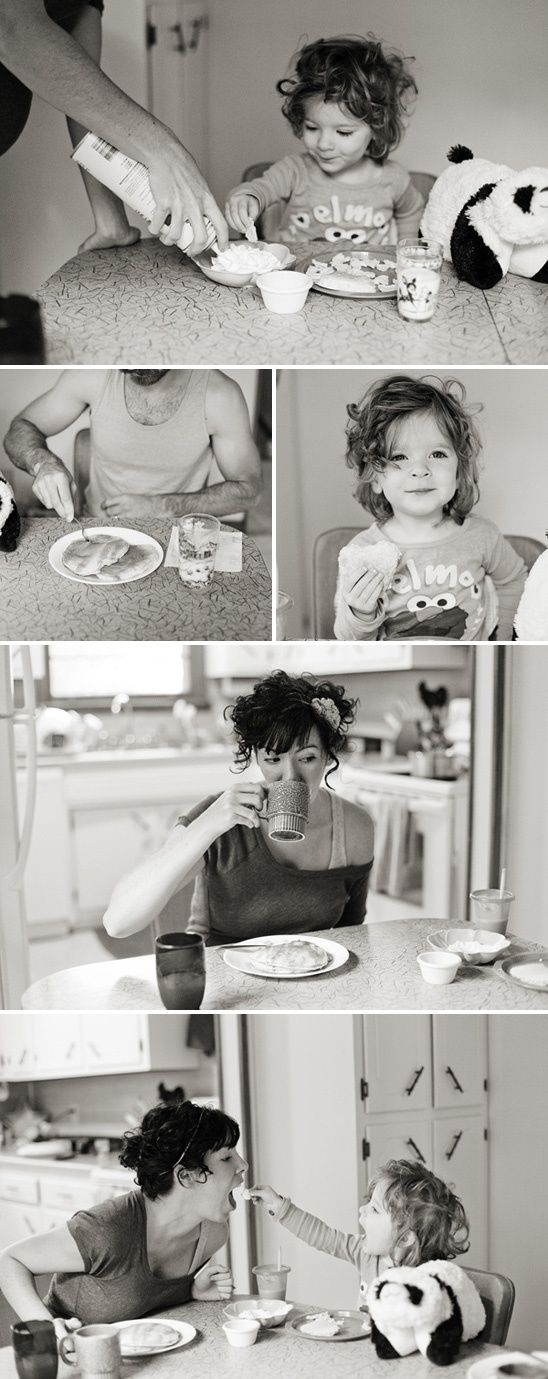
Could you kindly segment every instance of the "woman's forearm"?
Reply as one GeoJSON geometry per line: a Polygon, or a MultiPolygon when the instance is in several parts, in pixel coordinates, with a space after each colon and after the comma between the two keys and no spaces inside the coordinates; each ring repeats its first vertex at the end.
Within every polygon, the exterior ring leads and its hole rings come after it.
{"type": "Polygon", "coordinates": [[[26,1266],[11,1256],[9,1249],[0,1253],[0,1290],[10,1305],[20,1318],[46,1319],[51,1321],[51,1315],[38,1294],[35,1276],[26,1266]]]}
{"type": "Polygon", "coordinates": [[[166,904],[194,875],[205,853],[216,835],[207,816],[208,810],[187,826],[178,826],[158,853],[148,858],[117,883],[102,922],[111,937],[124,937],[143,929],[153,922],[166,904]]]}

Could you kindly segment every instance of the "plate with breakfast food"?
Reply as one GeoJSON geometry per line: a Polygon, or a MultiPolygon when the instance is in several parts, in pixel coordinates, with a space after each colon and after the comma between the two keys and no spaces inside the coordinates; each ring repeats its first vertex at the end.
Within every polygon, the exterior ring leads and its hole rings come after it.
{"type": "Polygon", "coordinates": [[[378,299],[397,296],[395,251],[390,249],[366,250],[349,246],[334,252],[330,249],[327,255],[324,249],[311,255],[302,269],[312,281],[312,287],[321,292],[336,296],[369,299],[378,299]]]}
{"type": "Polygon", "coordinates": [[[197,1334],[195,1327],[185,1322],[150,1317],[140,1320],[125,1321],[118,1324],[122,1359],[128,1360],[178,1349],[190,1343],[197,1334]]]}
{"type": "Polygon", "coordinates": [[[522,954],[518,957],[508,957],[497,964],[497,968],[511,981],[522,987],[532,990],[542,992],[548,995],[548,951],[537,956],[533,953],[522,954]]]}
{"type": "Polygon", "coordinates": [[[290,1323],[292,1328],[301,1336],[316,1341],[338,1342],[365,1339],[371,1335],[371,1322],[368,1314],[357,1311],[341,1310],[323,1310],[317,1309],[299,1313],[290,1323]]]}
{"type": "Polygon", "coordinates": [[[90,585],[105,585],[127,583],[141,579],[150,574],[160,566],[165,555],[159,542],[147,534],[136,530],[116,527],[88,527],[81,531],[71,531],[54,543],[49,552],[49,562],[53,569],[64,578],[90,585]]]}
{"type": "Polygon", "coordinates": [[[333,971],[343,966],[349,958],[349,951],[341,944],[333,941],[305,934],[301,935],[277,935],[251,939],[224,949],[223,957],[228,966],[251,975],[274,978],[299,979],[333,971]]]}

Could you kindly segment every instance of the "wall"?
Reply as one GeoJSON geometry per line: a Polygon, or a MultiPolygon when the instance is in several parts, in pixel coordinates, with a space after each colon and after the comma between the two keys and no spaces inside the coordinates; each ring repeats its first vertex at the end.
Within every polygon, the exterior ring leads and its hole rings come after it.
{"type": "MultiPolygon", "coordinates": [[[[347,402],[359,400],[371,384],[395,371],[386,369],[282,370],[278,386],[277,450],[278,454],[277,498],[279,579],[281,587],[295,599],[291,636],[311,635],[312,555],[314,541],[319,532],[338,525],[368,525],[369,519],[352,496],[356,477],[344,462],[347,402]]],[[[437,376],[459,378],[465,386],[468,402],[484,404],[476,417],[484,444],[480,464],[480,500],[475,511],[495,521],[503,532],[527,534],[544,542],[548,520],[548,410],[543,369],[436,369],[437,376]]],[[[421,377],[425,370],[408,370],[421,377]]]]}
{"type": "Polygon", "coordinates": [[[539,1348],[548,1349],[548,1318],[546,1306],[546,1242],[548,1238],[548,1196],[546,1190],[546,1166],[548,1159],[548,1101],[546,1095],[548,1060],[548,1020],[545,1016],[493,1015],[488,1018],[489,1058],[489,1086],[490,1183],[489,1192],[490,1235],[490,1269],[510,1275],[516,1287],[516,1303],[508,1343],[529,1351],[539,1348]]]}
{"type": "Polygon", "coordinates": [[[511,924],[516,933],[548,945],[548,910],[546,904],[548,889],[548,856],[543,837],[543,831],[548,814],[548,716],[546,710],[546,687],[548,675],[548,646],[521,646],[512,655],[512,690],[509,708],[510,722],[509,770],[506,814],[508,885],[516,896],[511,924]],[[541,833],[532,825],[535,819],[542,821],[541,833]]]}
{"type": "Polygon", "coordinates": [[[332,0],[301,0],[297,7],[292,0],[209,0],[212,104],[210,114],[212,184],[217,195],[224,195],[251,162],[282,156],[297,146],[282,114],[274,83],[284,75],[289,59],[304,36],[311,39],[339,32],[364,34],[370,31],[417,59],[413,70],[420,91],[415,113],[396,157],[407,167],[438,172],[444,169],[446,152],[454,143],[465,143],[482,156],[518,167],[546,163],[547,115],[545,93],[545,57],[548,32],[548,11],[544,0],[461,0],[454,6],[447,0],[417,0],[403,5],[400,0],[346,0],[344,5],[333,6],[332,0]]]}

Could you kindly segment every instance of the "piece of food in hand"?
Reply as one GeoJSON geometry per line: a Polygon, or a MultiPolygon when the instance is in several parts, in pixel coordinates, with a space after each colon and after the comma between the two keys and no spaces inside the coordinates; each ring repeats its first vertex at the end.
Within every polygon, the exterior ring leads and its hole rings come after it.
{"type": "Polygon", "coordinates": [[[102,570],[115,564],[123,558],[129,551],[129,544],[120,538],[101,535],[97,535],[72,541],[63,554],[63,563],[72,572],[83,576],[98,575],[102,570]]]}
{"type": "Polygon", "coordinates": [[[307,1335],[322,1338],[331,1338],[338,1334],[341,1328],[339,1323],[326,1311],[309,1316],[301,1326],[300,1330],[307,1335]]]}
{"type": "Polygon", "coordinates": [[[323,947],[309,940],[300,940],[296,939],[272,945],[258,952],[257,957],[253,956],[253,965],[263,971],[274,973],[281,971],[289,971],[296,974],[309,972],[327,966],[330,960],[329,954],[323,947]]]}
{"type": "Polygon", "coordinates": [[[366,571],[374,571],[381,575],[383,580],[383,590],[389,589],[401,557],[400,549],[392,542],[384,541],[366,543],[358,542],[343,547],[339,555],[339,569],[346,588],[353,586],[366,571]]]}
{"type": "Polygon", "coordinates": [[[168,1324],[151,1324],[144,1321],[124,1329],[120,1334],[122,1354],[130,1354],[135,1351],[154,1350],[160,1347],[170,1347],[176,1344],[180,1339],[180,1333],[173,1327],[168,1324]]]}

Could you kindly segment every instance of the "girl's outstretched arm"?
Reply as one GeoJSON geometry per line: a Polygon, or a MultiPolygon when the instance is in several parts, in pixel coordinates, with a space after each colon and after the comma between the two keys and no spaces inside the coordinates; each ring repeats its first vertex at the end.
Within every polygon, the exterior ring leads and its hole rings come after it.
{"type": "Polygon", "coordinates": [[[146,928],[158,915],[171,898],[201,871],[205,854],[215,840],[234,826],[257,827],[265,792],[261,783],[248,781],[233,786],[217,798],[196,818],[186,826],[177,825],[159,851],[147,858],[117,883],[103,920],[107,932],[113,937],[125,937],[146,928]]]}

